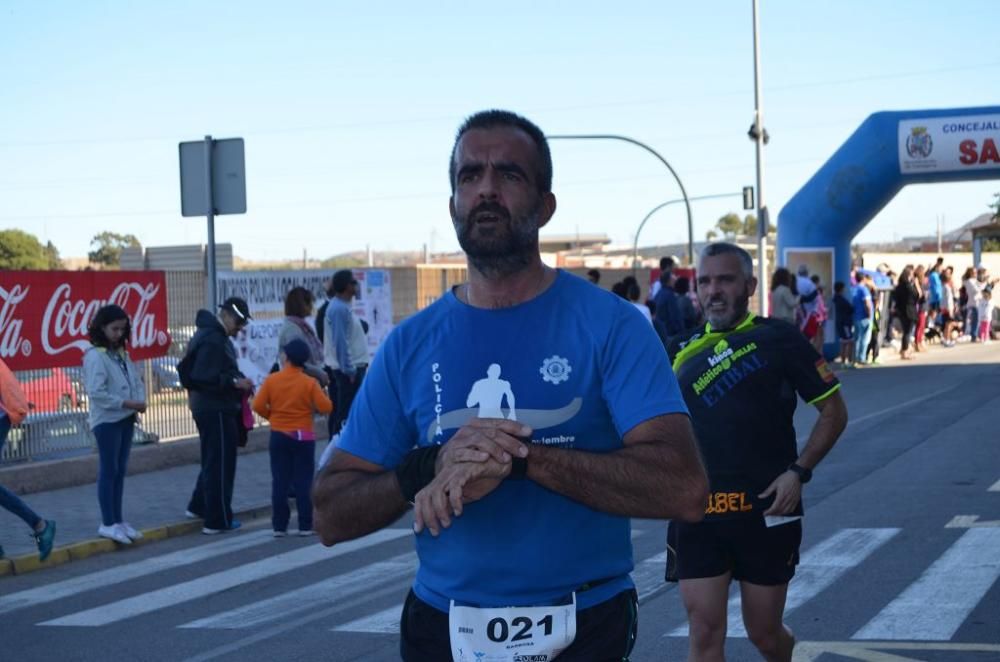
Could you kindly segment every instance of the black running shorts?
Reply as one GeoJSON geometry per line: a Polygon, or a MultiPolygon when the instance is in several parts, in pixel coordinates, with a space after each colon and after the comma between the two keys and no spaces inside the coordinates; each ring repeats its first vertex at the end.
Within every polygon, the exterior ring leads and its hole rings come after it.
{"type": "MultiPolygon", "coordinates": [[[[627,662],[637,635],[637,593],[633,588],[589,608],[577,611],[576,637],[573,643],[557,657],[560,662],[627,662]]],[[[445,662],[452,660],[449,631],[449,615],[422,601],[410,590],[403,607],[400,628],[400,651],[403,662],[445,662]]]]}
{"type": "Polygon", "coordinates": [[[764,586],[787,584],[793,576],[798,563],[802,532],[801,520],[768,528],[762,517],[753,516],[726,520],[714,520],[697,523],[671,522],[668,528],[666,581],[715,577],[731,572],[734,579],[764,586]]]}

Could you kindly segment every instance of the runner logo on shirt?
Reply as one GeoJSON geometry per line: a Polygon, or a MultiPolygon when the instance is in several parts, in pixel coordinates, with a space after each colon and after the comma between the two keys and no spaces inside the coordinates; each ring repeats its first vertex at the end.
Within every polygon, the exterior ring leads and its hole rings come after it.
{"type": "Polygon", "coordinates": [[[478,405],[479,409],[477,416],[481,418],[505,418],[509,420],[516,421],[515,399],[509,381],[499,379],[502,372],[501,365],[494,363],[487,370],[487,378],[476,381],[473,385],[468,396],[466,406],[471,408],[478,405]],[[506,417],[501,407],[505,397],[509,412],[506,417]]]}

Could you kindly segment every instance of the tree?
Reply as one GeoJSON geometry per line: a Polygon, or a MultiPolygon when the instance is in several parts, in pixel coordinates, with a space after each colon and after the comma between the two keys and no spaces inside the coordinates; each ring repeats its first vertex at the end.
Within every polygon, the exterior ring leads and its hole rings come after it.
{"type": "Polygon", "coordinates": [[[714,240],[718,237],[718,233],[713,229],[711,229],[707,231],[706,236],[706,240],[710,242],[714,240]]]}
{"type": "Polygon", "coordinates": [[[35,236],[20,230],[11,229],[0,231],[0,269],[44,270],[61,268],[58,251],[50,241],[44,247],[35,236]]]}
{"type": "Polygon", "coordinates": [[[994,202],[989,205],[990,209],[994,212],[991,220],[994,222],[1000,222],[1000,192],[994,194],[994,202]]]}
{"type": "Polygon", "coordinates": [[[734,237],[742,231],[743,227],[743,222],[736,213],[729,213],[719,218],[717,222],[716,226],[722,233],[725,237],[734,237]]]}
{"type": "Polygon", "coordinates": [[[141,245],[138,239],[132,234],[122,234],[106,231],[94,236],[91,242],[92,249],[96,244],[96,248],[88,253],[88,258],[91,263],[103,265],[110,268],[115,268],[119,267],[122,250],[127,247],[140,247],[141,245]]]}
{"type": "Polygon", "coordinates": [[[48,261],[48,264],[47,268],[51,270],[58,270],[64,268],[59,252],[55,245],[49,240],[44,247],[43,251],[48,261]]]}
{"type": "MultiPolygon", "coordinates": [[[[743,235],[756,236],[758,231],[758,222],[757,217],[753,214],[747,214],[743,221],[743,235]]],[[[767,233],[772,234],[776,232],[777,229],[775,225],[769,221],[767,233]]]]}

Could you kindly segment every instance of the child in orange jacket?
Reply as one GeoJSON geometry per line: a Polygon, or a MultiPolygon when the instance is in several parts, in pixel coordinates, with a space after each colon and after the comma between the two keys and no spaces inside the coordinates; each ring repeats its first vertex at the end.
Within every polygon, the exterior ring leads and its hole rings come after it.
{"type": "Polygon", "coordinates": [[[300,339],[294,339],[281,349],[286,359],[284,368],[266,378],[253,401],[253,410],[271,423],[272,430],[269,445],[272,480],[272,524],[274,537],[285,537],[290,517],[288,502],[289,485],[294,485],[300,536],[312,535],[312,515],[311,484],[315,470],[315,435],[313,431],[313,414],[329,414],[333,409],[332,403],[314,378],[306,374],[303,368],[310,355],[309,346],[300,339]]]}
{"type": "MultiPolygon", "coordinates": [[[[11,427],[18,426],[27,415],[31,406],[14,375],[4,362],[0,359],[0,453],[1,453],[11,427]]],[[[41,518],[19,497],[0,485],[0,506],[20,518],[30,527],[38,548],[40,561],[45,561],[52,551],[56,525],[54,521],[41,518]]],[[[4,557],[4,550],[0,545],[0,558],[4,557]]]]}

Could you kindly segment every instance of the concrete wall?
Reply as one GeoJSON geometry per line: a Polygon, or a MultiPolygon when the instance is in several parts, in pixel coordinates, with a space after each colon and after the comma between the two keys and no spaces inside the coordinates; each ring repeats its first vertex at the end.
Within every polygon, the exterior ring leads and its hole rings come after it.
{"type": "MultiPolygon", "coordinates": [[[[874,269],[880,264],[885,263],[898,274],[907,264],[932,266],[939,256],[944,257],[944,265],[953,267],[956,274],[956,278],[960,278],[966,268],[973,266],[973,257],[971,252],[952,253],[864,253],[862,257],[864,268],[874,269]]],[[[986,267],[990,273],[995,275],[1000,274],[1000,252],[983,252],[982,257],[982,266],[986,267]]]]}

